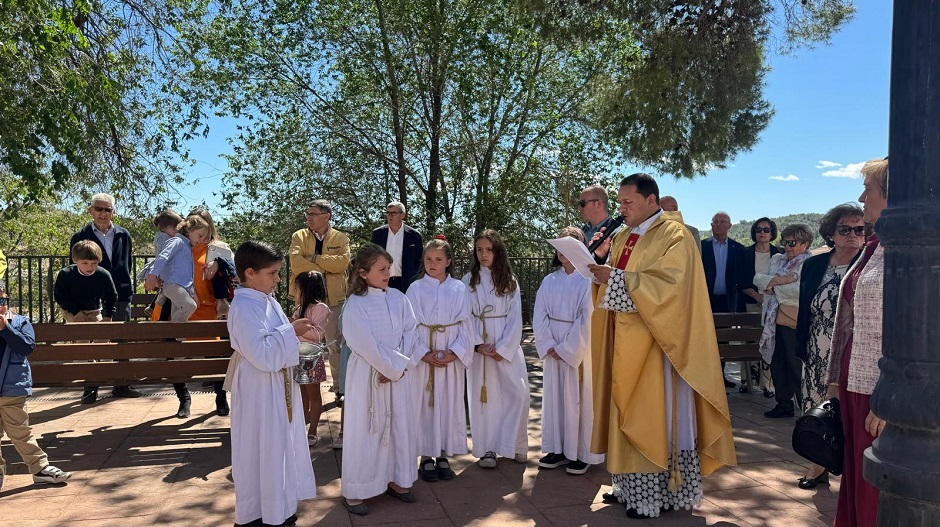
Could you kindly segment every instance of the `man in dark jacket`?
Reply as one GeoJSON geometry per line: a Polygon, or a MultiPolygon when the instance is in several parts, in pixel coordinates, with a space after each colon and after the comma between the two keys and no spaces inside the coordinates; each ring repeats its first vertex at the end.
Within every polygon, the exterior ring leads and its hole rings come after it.
{"type": "MultiPolygon", "coordinates": [[[[127,230],[114,224],[115,201],[113,196],[103,193],[93,195],[88,211],[93,220],[73,235],[69,244],[70,249],[80,240],[91,240],[100,246],[102,254],[102,259],[99,265],[110,273],[116,287],[118,295],[112,321],[126,321],[130,319],[130,305],[134,289],[131,274],[132,243],[130,235],[127,230]]],[[[115,386],[111,394],[116,397],[140,397],[141,393],[128,386],[115,386]]],[[[88,405],[97,399],[97,387],[85,387],[81,402],[88,405]]],[[[70,256],[70,264],[75,263],[70,256]]]]}
{"type": "MultiPolygon", "coordinates": [[[[63,483],[68,480],[71,474],[49,464],[47,455],[38,444],[28,423],[27,398],[32,395],[32,383],[30,366],[27,357],[35,348],[35,334],[29,319],[20,315],[14,315],[9,309],[5,286],[0,281],[0,348],[3,352],[0,356],[0,437],[6,434],[33,476],[34,483],[63,483]]],[[[6,464],[0,452],[0,488],[2,485],[6,468],[6,464]]]]}
{"type": "Polygon", "coordinates": [[[393,261],[390,271],[391,275],[389,286],[404,292],[422,268],[423,240],[420,233],[404,223],[406,213],[404,204],[395,200],[387,205],[386,212],[387,223],[372,232],[371,242],[384,248],[392,257],[393,261]]]}
{"type": "Polygon", "coordinates": [[[736,285],[737,281],[737,268],[744,250],[743,245],[728,237],[731,224],[730,216],[724,212],[719,212],[714,215],[712,222],[712,237],[701,242],[701,254],[713,312],[744,312],[743,302],[739,297],[736,285]]]}

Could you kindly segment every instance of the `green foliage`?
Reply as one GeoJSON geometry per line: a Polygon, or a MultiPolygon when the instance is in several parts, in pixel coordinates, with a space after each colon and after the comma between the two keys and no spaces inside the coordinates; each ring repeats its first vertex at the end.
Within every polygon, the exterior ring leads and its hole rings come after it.
{"type": "Polygon", "coordinates": [[[165,194],[173,185],[180,184],[178,155],[187,160],[181,142],[192,136],[202,115],[182,111],[180,101],[190,96],[175,75],[187,61],[185,52],[171,53],[175,24],[193,15],[187,0],[73,0],[11,0],[2,2],[0,18],[0,170],[12,181],[3,187],[3,202],[25,204],[63,195],[85,199],[97,189],[112,191],[129,206],[151,204],[151,199],[165,194]]]}

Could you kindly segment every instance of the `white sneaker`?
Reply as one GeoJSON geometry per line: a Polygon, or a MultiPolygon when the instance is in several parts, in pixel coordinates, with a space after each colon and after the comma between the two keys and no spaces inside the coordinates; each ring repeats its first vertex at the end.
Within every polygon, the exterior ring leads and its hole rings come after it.
{"type": "Polygon", "coordinates": [[[481,468],[485,468],[490,469],[495,468],[497,464],[497,457],[495,453],[491,451],[487,451],[483,457],[479,459],[478,463],[481,468]]]}
{"type": "Polygon", "coordinates": [[[49,465],[38,473],[33,475],[33,479],[34,483],[47,483],[51,484],[64,483],[71,477],[71,473],[63,471],[55,466],[49,465]]]}

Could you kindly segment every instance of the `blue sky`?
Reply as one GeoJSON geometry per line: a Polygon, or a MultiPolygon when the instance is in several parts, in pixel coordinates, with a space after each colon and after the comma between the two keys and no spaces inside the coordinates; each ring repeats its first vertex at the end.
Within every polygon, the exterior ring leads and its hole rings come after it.
{"type": "MultiPolygon", "coordinates": [[[[661,193],[676,196],[686,222],[706,230],[715,211],[726,210],[734,221],[805,212],[824,212],[836,204],[856,200],[862,187],[857,170],[863,161],[887,155],[890,47],[892,2],[859,1],[856,17],[834,37],[831,45],[800,51],[794,56],[771,55],[765,95],[775,108],[775,116],[752,151],[740,153],[725,169],[712,171],[706,177],[693,180],[676,180],[669,176],[660,178],[661,193]]],[[[218,155],[232,151],[225,138],[235,132],[232,120],[216,119],[210,123],[210,137],[191,143],[192,156],[196,161],[189,178],[194,184],[182,189],[181,210],[204,201],[215,214],[219,197],[212,195],[219,189],[227,164],[218,155]]]]}

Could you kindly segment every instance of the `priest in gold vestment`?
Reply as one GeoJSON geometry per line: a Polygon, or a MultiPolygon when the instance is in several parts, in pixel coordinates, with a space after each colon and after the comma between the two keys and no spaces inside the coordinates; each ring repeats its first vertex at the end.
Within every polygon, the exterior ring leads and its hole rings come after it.
{"type": "Polygon", "coordinates": [[[609,254],[608,265],[590,266],[598,284],[594,289],[596,309],[592,321],[592,350],[595,411],[591,452],[607,454],[607,469],[612,473],[613,491],[604,497],[624,504],[630,518],[656,517],[667,510],[697,507],[703,499],[702,478],[724,465],[732,465],[736,462],[730,417],[703,268],[697,245],[678,213],[663,212],[659,205],[659,189],[654,179],[646,174],[634,174],[622,180],[618,192],[619,209],[627,226],[598,248],[594,255],[601,257],[609,254]]]}

